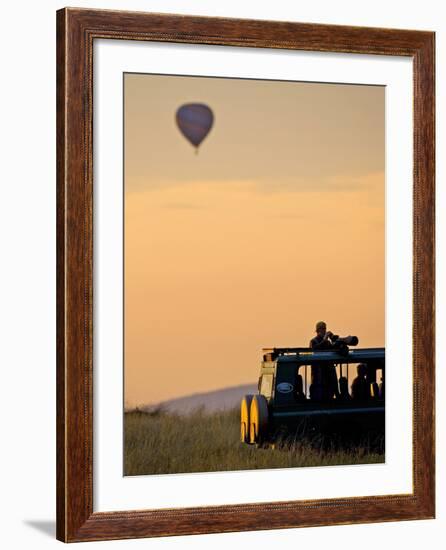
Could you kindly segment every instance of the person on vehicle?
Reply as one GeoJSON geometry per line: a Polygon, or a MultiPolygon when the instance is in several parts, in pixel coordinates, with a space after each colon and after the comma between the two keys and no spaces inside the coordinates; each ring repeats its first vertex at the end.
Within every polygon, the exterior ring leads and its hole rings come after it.
{"type": "Polygon", "coordinates": [[[367,379],[367,364],[363,363],[357,364],[357,377],[353,380],[351,388],[351,395],[354,400],[359,400],[364,401],[370,399],[370,385],[367,379]]]}
{"type": "MultiPolygon", "coordinates": [[[[311,370],[311,379],[310,398],[316,400],[330,400],[335,396],[338,400],[340,396],[336,371],[334,363],[327,365],[312,365],[311,370]]],[[[332,341],[333,333],[327,330],[327,324],[323,321],[319,321],[316,325],[316,336],[311,339],[309,346],[314,351],[333,349],[334,345],[332,341]]]]}
{"type": "Polygon", "coordinates": [[[319,321],[316,325],[316,335],[310,341],[309,347],[314,350],[325,350],[334,348],[331,339],[333,335],[332,331],[327,331],[327,324],[323,321],[319,321]]]}

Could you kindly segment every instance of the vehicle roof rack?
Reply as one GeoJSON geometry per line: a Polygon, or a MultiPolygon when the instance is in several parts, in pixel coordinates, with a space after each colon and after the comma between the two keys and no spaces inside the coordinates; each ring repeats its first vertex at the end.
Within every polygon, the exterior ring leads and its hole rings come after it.
{"type": "Polygon", "coordinates": [[[309,360],[308,356],[312,356],[312,360],[317,361],[337,361],[342,358],[343,362],[358,362],[377,359],[379,357],[385,358],[385,348],[368,348],[350,349],[346,346],[341,349],[314,350],[308,347],[268,348],[263,348],[263,361],[274,361],[278,358],[282,358],[283,361],[296,361],[302,364],[309,360]]]}
{"type": "Polygon", "coordinates": [[[313,352],[312,348],[308,347],[275,347],[271,348],[262,348],[262,350],[265,354],[268,353],[273,353],[277,355],[290,354],[295,354],[313,352]]]}
{"type": "Polygon", "coordinates": [[[274,358],[281,355],[285,355],[289,354],[298,355],[302,353],[311,353],[313,350],[309,347],[287,347],[279,348],[273,347],[275,348],[262,348],[264,360],[274,360],[274,358]]]}

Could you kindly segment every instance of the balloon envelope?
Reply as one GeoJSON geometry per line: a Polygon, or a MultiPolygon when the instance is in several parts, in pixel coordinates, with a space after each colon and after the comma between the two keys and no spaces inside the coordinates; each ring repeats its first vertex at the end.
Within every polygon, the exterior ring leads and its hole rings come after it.
{"type": "Polygon", "coordinates": [[[213,124],[214,117],[212,111],[207,105],[199,103],[192,103],[188,104],[185,104],[178,108],[176,115],[176,121],[179,128],[182,133],[190,143],[196,147],[198,147],[208,134],[213,124]]]}

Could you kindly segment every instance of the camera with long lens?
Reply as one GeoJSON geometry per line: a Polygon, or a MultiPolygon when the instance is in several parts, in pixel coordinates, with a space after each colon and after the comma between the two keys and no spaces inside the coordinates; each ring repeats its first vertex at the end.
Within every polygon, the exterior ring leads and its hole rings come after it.
{"type": "Polygon", "coordinates": [[[358,336],[352,336],[342,337],[332,334],[331,339],[332,343],[335,350],[344,355],[348,355],[349,346],[357,346],[359,342],[358,336]]]}

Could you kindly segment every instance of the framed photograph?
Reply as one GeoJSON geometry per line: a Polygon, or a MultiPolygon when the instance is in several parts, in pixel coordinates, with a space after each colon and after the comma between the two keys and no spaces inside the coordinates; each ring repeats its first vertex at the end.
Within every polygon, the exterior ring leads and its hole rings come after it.
{"type": "Polygon", "coordinates": [[[434,36],[432,32],[67,8],[57,11],[57,538],[69,542],[431,518],[435,517],[434,378],[434,36]]]}

